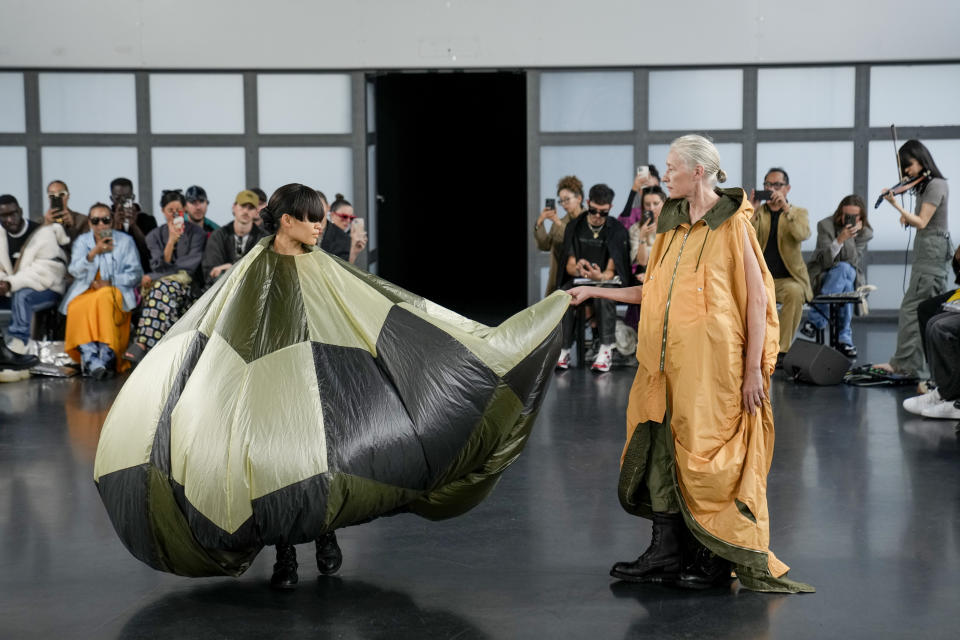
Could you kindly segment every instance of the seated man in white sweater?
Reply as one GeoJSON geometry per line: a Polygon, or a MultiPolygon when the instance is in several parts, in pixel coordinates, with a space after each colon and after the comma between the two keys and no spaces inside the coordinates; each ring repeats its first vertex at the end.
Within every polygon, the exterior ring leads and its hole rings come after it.
{"type": "Polygon", "coordinates": [[[42,226],[25,218],[16,198],[10,195],[0,195],[0,293],[0,308],[9,308],[13,312],[8,329],[10,349],[17,353],[28,351],[31,320],[35,312],[55,307],[65,289],[66,257],[63,247],[69,245],[70,239],[60,224],[42,226]]]}

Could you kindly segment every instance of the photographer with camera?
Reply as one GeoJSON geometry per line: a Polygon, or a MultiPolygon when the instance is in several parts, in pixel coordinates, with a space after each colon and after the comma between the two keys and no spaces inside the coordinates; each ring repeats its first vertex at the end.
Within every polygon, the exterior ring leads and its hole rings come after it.
{"type": "MultiPolygon", "coordinates": [[[[89,222],[86,215],[70,210],[69,205],[70,194],[66,183],[61,180],[52,180],[47,187],[47,194],[50,205],[44,216],[44,224],[48,225],[56,223],[61,225],[72,243],[81,234],[89,231],[89,222]]],[[[69,260],[69,247],[67,252],[69,260]]]]}
{"type": "MultiPolygon", "coordinates": [[[[808,271],[812,286],[817,295],[850,292],[866,283],[863,269],[868,244],[873,237],[873,232],[867,218],[866,204],[860,196],[852,194],[842,199],[834,213],[818,222],[817,246],[808,265],[808,271]]],[[[837,312],[840,316],[839,350],[850,359],[856,357],[857,351],[853,343],[851,326],[853,303],[838,306],[837,312]]],[[[809,337],[814,337],[816,329],[826,329],[829,318],[828,305],[813,305],[813,310],[809,319],[800,330],[809,337]]]]}
{"type": "Polygon", "coordinates": [[[808,273],[801,251],[801,243],[811,235],[807,209],[792,205],[787,199],[790,188],[788,173],[782,168],[775,167],[768,170],[764,178],[763,191],[751,191],[751,199],[757,211],[752,220],[767,265],[774,279],[776,302],[781,305],[778,313],[780,322],[780,350],[777,362],[778,368],[789,349],[801,320],[804,303],[814,297],[808,273]],[[766,201],[758,208],[760,201],[766,201]]]}
{"type": "Polygon", "coordinates": [[[132,181],[124,177],[119,177],[110,182],[110,197],[113,229],[129,233],[135,244],[144,274],[150,270],[150,253],[146,243],[146,236],[158,226],[154,216],[144,212],[136,201],[132,181]]]}
{"type": "Polygon", "coordinates": [[[114,228],[114,213],[107,204],[95,203],[89,211],[90,231],[80,235],[75,242],[69,272],[75,279],[64,297],[59,311],[67,316],[64,350],[76,361],[81,362],[84,374],[100,379],[124,370],[130,366],[120,357],[129,341],[131,312],[136,305],[135,288],[141,280],[142,272],[135,244],[130,235],[114,228]]]}

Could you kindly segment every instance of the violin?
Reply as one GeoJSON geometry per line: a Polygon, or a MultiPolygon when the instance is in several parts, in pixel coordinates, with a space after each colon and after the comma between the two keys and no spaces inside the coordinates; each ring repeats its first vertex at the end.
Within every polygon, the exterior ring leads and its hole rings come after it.
{"type": "Polygon", "coordinates": [[[906,176],[899,182],[892,187],[881,193],[875,204],[875,209],[879,207],[887,194],[900,195],[914,188],[931,177],[931,172],[928,170],[924,170],[921,174],[913,178],[906,176]]]}

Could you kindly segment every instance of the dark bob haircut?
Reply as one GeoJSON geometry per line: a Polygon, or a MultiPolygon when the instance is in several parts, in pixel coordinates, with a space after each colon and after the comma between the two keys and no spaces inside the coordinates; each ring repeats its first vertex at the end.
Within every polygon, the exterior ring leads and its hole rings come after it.
{"type": "Polygon", "coordinates": [[[301,221],[305,220],[313,223],[320,222],[324,219],[324,206],[319,194],[313,188],[297,183],[291,183],[278,188],[271,196],[266,207],[261,212],[262,227],[269,233],[276,233],[279,227],[279,221],[285,213],[301,221]]]}

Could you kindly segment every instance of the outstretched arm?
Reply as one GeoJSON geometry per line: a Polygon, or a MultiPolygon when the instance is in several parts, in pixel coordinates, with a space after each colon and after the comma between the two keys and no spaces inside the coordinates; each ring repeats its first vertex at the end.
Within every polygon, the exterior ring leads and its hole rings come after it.
{"type": "Polygon", "coordinates": [[[628,304],[640,304],[642,297],[642,285],[630,287],[605,287],[581,286],[572,288],[567,292],[572,296],[571,304],[578,305],[587,300],[593,298],[598,298],[607,299],[628,304]]]}

